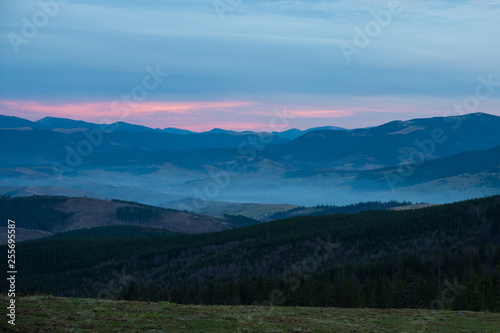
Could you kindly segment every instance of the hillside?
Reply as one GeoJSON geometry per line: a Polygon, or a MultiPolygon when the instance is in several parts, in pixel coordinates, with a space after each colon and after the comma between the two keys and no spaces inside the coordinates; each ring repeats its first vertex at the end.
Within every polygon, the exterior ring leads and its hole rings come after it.
{"type": "MultiPolygon", "coordinates": [[[[110,124],[100,125],[100,124],[65,118],[49,117],[45,117],[34,122],[22,118],[0,115],[0,128],[34,128],[51,130],[72,129],[102,129],[107,128],[115,131],[138,132],[161,132],[173,134],[191,135],[200,133],[177,128],[163,128],[165,129],[154,128],[122,122],[118,122],[110,124]]],[[[324,126],[305,130],[293,129],[286,130],[281,132],[274,130],[271,134],[284,139],[292,140],[310,131],[325,130],[344,130],[346,129],[334,126],[324,126]]],[[[215,128],[202,133],[248,134],[257,133],[249,131],[239,132],[215,128]]]]}
{"type": "Polygon", "coordinates": [[[484,175],[487,179],[480,183],[486,184],[494,188],[500,188],[500,146],[489,149],[462,153],[439,159],[425,161],[408,167],[390,167],[371,171],[361,172],[358,179],[359,185],[363,186],[364,181],[369,180],[375,183],[387,183],[386,175],[391,175],[391,180],[394,187],[410,186],[423,183],[431,182],[442,179],[457,177],[465,175],[469,176],[484,175]],[[411,171],[411,175],[407,175],[411,171]]]}
{"type": "MultiPolygon", "coordinates": [[[[312,207],[308,207],[285,204],[238,203],[233,202],[211,201],[206,201],[202,207],[193,211],[197,213],[217,217],[224,217],[224,215],[238,215],[248,217],[260,221],[267,221],[297,216],[312,215],[342,214],[353,213],[375,210],[383,210],[410,204],[411,203],[394,201],[386,202],[364,202],[345,206],[325,205],[319,205],[312,207]]],[[[197,199],[188,198],[183,200],[164,203],[162,206],[168,208],[187,206],[197,199]]]]}
{"type": "Polygon", "coordinates": [[[462,116],[415,119],[407,121],[396,121],[368,129],[357,129],[350,131],[314,131],[307,133],[292,141],[278,146],[269,147],[269,153],[277,162],[287,162],[301,169],[327,168],[363,170],[401,164],[400,156],[403,160],[410,158],[411,153],[416,151],[427,159],[441,158],[468,151],[489,149],[500,145],[500,137],[498,130],[500,126],[500,117],[481,113],[475,113],[462,116]]]}
{"type": "Polygon", "coordinates": [[[35,124],[34,123],[28,120],[22,118],[11,116],[0,115],[0,128],[26,128],[31,127],[35,124]]]}
{"type": "MultiPolygon", "coordinates": [[[[197,133],[175,134],[153,129],[145,130],[130,124],[118,124],[114,132],[98,134],[94,125],[66,119],[47,119],[35,123],[39,128],[28,127],[4,129],[0,126],[0,153],[10,158],[0,161],[0,193],[22,193],[89,196],[103,198],[110,197],[158,206],[165,206],[216,216],[224,214],[214,202],[231,202],[304,206],[329,205],[339,206],[368,201],[401,201],[445,203],[489,195],[499,194],[500,180],[498,147],[500,147],[500,117],[481,113],[475,113],[462,116],[395,121],[375,127],[350,130],[319,128],[303,131],[292,140],[281,137],[275,132],[272,137],[261,138],[257,133],[220,130],[197,133]],[[172,202],[184,203],[194,197],[204,200],[203,209],[191,201],[186,209],[172,206],[172,202]],[[90,151],[81,155],[74,150],[86,141],[90,151]],[[411,172],[400,165],[411,158],[417,162],[416,167],[411,166],[411,172]]],[[[276,212],[272,206],[234,207],[225,206],[227,212],[264,220],[276,212]]],[[[4,117],[0,119],[6,126],[27,125],[23,120],[4,117]]]]}
{"type": "Polygon", "coordinates": [[[165,300],[189,304],[238,304],[271,303],[278,305],[396,308],[440,308],[459,310],[481,310],[500,311],[500,196],[413,210],[391,211],[374,211],[355,214],[343,214],[320,216],[303,216],[208,234],[174,235],[147,239],[108,239],[86,240],[44,239],[21,243],[17,247],[18,270],[24,272],[17,282],[20,291],[91,297],[104,296],[131,300],[156,301],[165,300]],[[441,295],[452,281],[456,292],[454,297],[445,299],[441,295]]]}
{"type": "MultiPolygon", "coordinates": [[[[268,221],[273,214],[288,211],[297,207],[296,205],[282,204],[272,204],[250,203],[241,203],[217,201],[206,201],[203,206],[198,209],[194,208],[196,213],[217,217],[222,217],[226,214],[233,215],[239,215],[251,218],[260,221],[268,221]]],[[[173,208],[184,205],[189,206],[196,199],[190,198],[186,198],[186,199],[164,203],[162,207],[173,208]]]]}
{"type": "Polygon", "coordinates": [[[268,217],[272,220],[288,218],[298,216],[312,216],[317,215],[340,214],[349,214],[362,212],[376,210],[382,210],[393,209],[406,206],[410,204],[409,202],[403,202],[391,201],[389,202],[363,202],[344,206],[326,205],[318,205],[315,207],[297,207],[281,212],[277,212],[268,217]]]}
{"type": "MultiPolygon", "coordinates": [[[[461,333],[477,332],[490,333],[498,332],[498,324],[500,320],[500,314],[481,312],[434,311],[402,309],[397,310],[293,307],[243,306],[216,306],[180,305],[164,302],[154,303],[89,299],[61,298],[39,295],[18,298],[18,314],[15,327],[23,332],[55,332],[59,330],[85,332],[145,332],[188,332],[211,333],[242,332],[322,332],[326,333],[379,332],[395,333],[406,332],[428,332],[461,333]]],[[[9,327],[4,319],[0,325],[3,332],[17,332],[13,327],[9,327]]],[[[8,302],[2,295],[1,302],[8,302]]]]}
{"type": "MultiPolygon", "coordinates": [[[[26,121],[9,117],[0,118],[0,122],[8,126],[24,125],[20,128],[0,129],[0,153],[10,158],[0,161],[0,193],[22,193],[89,196],[103,198],[110,197],[158,206],[164,206],[217,216],[224,214],[214,202],[231,202],[304,206],[329,205],[339,206],[368,201],[402,201],[444,203],[497,194],[500,186],[499,157],[500,137],[498,133],[500,117],[481,113],[475,113],[462,116],[395,121],[375,127],[350,130],[319,128],[295,132],[299,136],[290,141],[276,133],[272,137],[260,138],[257,133],[220,130],[198,133],[175,134],[153,129],[144,130],[131,124],[118,124],[114,132],[98,134],[94,125],[66,119],[48,119],[35,123],[38,128],[26,127],[26,121]],[[184,203],[194,197],[205,200],[204,209],[191,202],[186,209],[172,206],[172,202],[184,203]],[[408,171],[400,165],[411,157],[417,161],[416,167],[408,171]],[[92,149],[82,155],[75,151],[83,142],[92,149]],[[387,174],[398,180],[388,182],[387,174]]],[[[225,206],[226,211],[264,220],[276,212],[272,206],[234,207],[225,206]]]]}
{"type": "Polygon", "coordinates": [[[0,153],[10,156],[9,161],[1,161],[4,166],[21,164],[50,165],[49,160],[64,163],[68,153],[65,147],[76,147],[84,139],[95,146],[86,160],[85,166],[115,166],[117,161],[149,164],[153,162],[171,163],[177,166],[197,170],[204,165],[223,165],[242,155],[246,157],[253,155],[252,151],[284,168],[312,169],[317,168],[333,168],[347,170],[361,170],[392,166],[401,163],[399,156],[406,160],[412,151],[421,150],[427,159],[441,158],[464,152],[488,149],[500,145],[500,117],[481,113],[475,113],[462,116],[419,119],[391,122],[380,126],[346,131],[328,127],[303,131],[292,140],[283,137],[278,133],[267,133],[264,139],[259,138],[260,133],[217,130],[201,133],[175,134],[130,124],[121,123],[113,124],[107,132],[98,131],[99,125],[70,119],[46,118],[32,123],[34,127],[25,127],[31,122],[15,117],[0,117],[0,142],[10,142],[7,146],[0,144],[0,153]],[[439,137],[438,141],[429,146],[429,139],[439,137]],[[12,127],[23,124],[22,130],[12,127]],[[442,134],[436,136],[436,129],[442,134]]]}
{"type": "Polygon", "coordinates": [[[123,225],[117,225],[115,226],[108,226],[91,228],[81,229],[59,233],[49,236],[48,239],[56,239],[93,240],[106,239],[104,240],[119,239],[147,239],[172,235],[178,234],[178,233],[163,229],[139,226],[123,225]]]}
{"type": "MultiPolygon", "coordinates": [[[[116,161],[131,161],[146,160],[153,161],[159,159],[165,162],[176,162],[176,158],[170,158],[168,152],[184,152],[183,156],[189,156],[189,152],[206,149],[227,149],[236,150],[241,143],[256,138],[256,134],[224,133],[197,133],[190,135],[175,134],[151,131],[133,131],[91,132],[85,129],[65,130],[32,128],[16,129],[0,129],[0,153],[10,156],[9,161],[2,161],[2,165],[34,164],[39,166],[50,165],[49,161],[58,161],[65,164],[67,153],[66,147],[77,147],[82,140],[87,140],[92,147],[92,153],[86,164],[102,166],[117,165],[116,161]]],[[[290,140],[279,137],[273,137],[268,139],[274,144],[284,143],[290,140]]],[[[193,160],[185,165],[195,164],[199,167],[201,161],[193,160]]],[[[223,157],[228,157],[226,152],[223,157]]]]}
{"type": "Polygon", "coordinates": [[[207,216],[168,209],[144,205],[132,202],[120,201],[111,201],[77,197],[30,196],[32,197],[0,197],[0,214],[2,233],[6,232],[7,218],[16,221],[20,240],[32,239],[68,231],[106,226],[129,225],[158,228],[176,232],[195,233],[217,231],[230,228],[236,226],[226,219],[219,219],[207,216]]]}

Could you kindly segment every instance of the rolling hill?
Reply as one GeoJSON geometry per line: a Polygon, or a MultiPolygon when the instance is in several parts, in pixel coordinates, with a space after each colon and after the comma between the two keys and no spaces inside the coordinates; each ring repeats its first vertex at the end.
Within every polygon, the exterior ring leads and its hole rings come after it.
{"type": "MultiPolygon", "coordinates": [[[[40,196],[10,198],[6,197],[0,197],[0,218],[2,222],[0,232],[5,237],[7,232],[7,218],[16,221],[17,235],[18,241],[38,238],[75,230],[124,225],[163,229],[173,232],[192,233],[197,233],[218,231],[238,226],[238,221],[236,217],[218,219],[213,217],[139,204],[134,202],[101,200],[89,198],[40,196]]],[[[249,219],[244,221],[244,224],[259,223],[253,220],[249,219]]]]}
{"type": "Polygon", "coordinates": [[[383,183],[386,182],[388,177],[393,176],[392,184],[396,187],[409,186],[449,178],[465,175],[470,177],[478,175],[489,176],[490,181],[486,184],[500,189],[500,145],[491,149],[478,151],[466,152],[439,159],[425,161],[421,163],[416,163],[386,168],[360,173],[360,183],[363,184],[363,180],[371,180],[383,183]]]}
{"type": "MultiPolygon", "coordinates": [[[[58,194],[50,189],[61,188],[61,194],[78,192],[102,198],[111,197],[168,207],[187,198],[196,198],[205,202],[229,202],[273,204],[289,204],[298,206],[343,205],[369,201],[402,201],[442,203],[499,193],[498,150],[500,146],[500,117],[479,113],[462,116],[395,121],[376,127],[351,130],[327,129],[301,131],[302,135],[292,140],[281,138],[276,132],[265,145],[256,133],[242,133],[220,130],[198,133],[171,134],[158,130],[118,130],[102,135],[102,142],[93,146],[91,138],[101,140],[95,132],[83,131],[75,126],[92,126],[69,120],[47,119],[42,123],[70,127],[63,131],[52,128],[23,128],[0,129],[0,152],[9,158],[0,160],[0,193],[20,193],[24,192],[58,194]],[[419,165],[413,172],[399,172],[401,165],[413,159],[419,165]],[[387,174],[394,175],[399,181],[387,182],[387,174]]],[[[4,122],[23,125],[22,120],[3,117],[4,122]]],[[[121,129],[130,126],[123,123],[121,129]]]]}
{"type": "MultiPolygon", "coordinates": [[[[415,210],[384,211],[318,216],[303,216],[213,233],[169,235],[150,238],[70,239],[41,239],[17,244],[16,251],[19,271],[23,272],[16,282],[20,291],[91,297],[101,296],[128,300],[163,301],[191,304],[261,304],[342,307],[415,308],[500,311],[500,197],[496,196],[415,210]],[[456,286],[453,298],[441,298],[444,288],[452,283],[456,286]]],[[[0,281],[1,288],[8,282],[0,281]]]]}
{"type": "Polygon", "coordinates": [[[131,162],[150,163],[173,163],[177,165],[198,168],[204,165],[224,165],[236,159],[240,160],[256,154],[283,167],[304,170],[318,168],[333,168],[347,170],[372,169],[396,165],[412,157],[412,152],[418,152],[424,160],[445,157],[464,152],[489,149],[500,145],[500,117],[479,113],[461,116],[419,119],[391,122],[380,126],[346,131],[328,127],[301,131],[302,135],[292,140],[279,136],[275,131],[261,143],[256,133],[248,132],[241,133],[217,129],[205,133],[174,134],[141,126],[123,123],[115,123],[112,132],[104,133],[95,131],[100,125],[68,119],[45,118],[37,122],[31,122],[12,117],[0,117],[0,140],[9,144],[0,146],[0,151],[11,157],[11,162],[2,161],[3,165],[23,163],[27,164],[50,165],[51,161],[66,162],[69,146],[74,152],[84,140],[96,143],[87,157],[84,153],[85,165],[114,165],[117,160],[131,162]],[[35,124],[31,130],[25,128],[28,123],[35,124]],[[17,124],[23,126],[23,131],[13,128],[17,124]]]}
{"type": "Polygon", "coordinates": [[[315,131],[307,133],[292,141],[281,145],[270,147],[268,151],[277,160],[281,162],[287,162],[301,169],[325,168],[348,169],[372,169],[396,165],[412,157],[412,152],[417,152],[425,160],[446,157],[462,152],[489,149],[500,145],[500,117],[479,113],[462,116],[439,118],[416,119],[405,121],[396,121],[372,128],[347,131],[315,131]]]}

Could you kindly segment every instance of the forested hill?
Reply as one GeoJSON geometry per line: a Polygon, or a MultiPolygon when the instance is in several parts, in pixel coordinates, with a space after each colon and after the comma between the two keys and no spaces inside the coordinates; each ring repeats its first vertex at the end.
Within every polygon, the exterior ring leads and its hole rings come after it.
{"type": "Polygon", "coordinates": [[[402,202],[395,201],[383,202],[378,201],[376,202],[363,202],[344,206],[328,205],[318,205],[315,207],[297,207],[287,211],[274,213],[269,218],[270,220],[281,219],[298,216],[311,215],[345,214],[356,213],[374,210],[386,210],[398,207],[410,206],[413,203],[404,201],[402,202]]]}
{"type": "MultiPolygon", "coordinates": [[[[4,227],[2,231],[4,233],[8,218],[14,220],[18,229],[20,240],[30,239],[34,235],[40,235],[33,231],[43,231],[45,236],[66,231],[116,225],[131,225],[164,229],[176,232],[192,233],[209,232],[217,231],[238,226],[242,223],[246,225],[260,222],[248,219],[242,222],[236,217],[221,219],[192,213],[146,205],[133,202],[114,200],[102,200],[84,197],[42,196],[35,195],[28,197],[0,197],[0,227],[4,227]]],[[[4,243],[7,238],[3,237],[4,243]]]]}
{"type": "MultiPolygon", "coordinates": [[[[496,196],[409,211],[374,211],[347,215],[303,216],[209,234],[179,235],[146,239],[77,240],[37,240],[18,244],[16,262],[19,272],[18,289],[27,292],[49,293],[56,295],[93,296],[143,300],[166,300],[181,303],[226,304],[265,304],[350,307],[411,308],[441,308],[500,311],[500,196],[496,196]]],[[[6,281],[2,281],[0,287],[5,288],[6,281]]],[[[7,251],[3,245],[0,251],[7,251]]]]}

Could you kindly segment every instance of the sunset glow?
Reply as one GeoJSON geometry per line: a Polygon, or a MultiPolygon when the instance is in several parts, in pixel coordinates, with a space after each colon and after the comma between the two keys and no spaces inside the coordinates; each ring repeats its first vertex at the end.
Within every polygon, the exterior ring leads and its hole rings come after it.
{"type": "Polygon", "coordinates": [[[66,4],[29,38],[23,37],[24,22],[43,9],[37,0],[7,1],[0,12],[0,29],[6,38],[0,40],[3,52],[0,63],[0,113],[35,120],[48,116],[78,119],[95,122],[123,121],[154,127],[178,127],[194,130],[207,130],[217,127],[233,130],[255,130],[270,123],[276,110],[288,109],[288,127],[303,129],[326,125],[350,128],[379,125],[392,120],[449,115],[448,109],[474,95],[479,77],[491,77],[489,95],[472,111],[463,109],[461,113],[482,112],[500,115],[500,49],[498,45],[500,5],[494,1],[433,2],[417,0],[404,3],[401,10],[364,42],[359,34],[368,24],[375,24],[373,13],[384,11],[388,1],[249,1],[225,12],[222,20],[212,3],[191,0],[170,2],[73,1],[66,4]],[[346,53],[346,44],[352,48],[346,53]],[[25,39],[12,39],[16,35],[25,39]]]}

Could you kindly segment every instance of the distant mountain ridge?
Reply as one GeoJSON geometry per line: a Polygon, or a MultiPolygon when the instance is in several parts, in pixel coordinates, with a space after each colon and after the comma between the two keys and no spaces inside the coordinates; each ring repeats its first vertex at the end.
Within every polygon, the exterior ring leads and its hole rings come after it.
{"type": "MultiPolygon", "coordinates": [[[[111,125],[115,130],[105,135],[97,150],[91,156],[100,166],[111,161],[161,161],[188,168],[217,164],[222,166],[240,157],[256,154],[280,168],[307,170],[321,168],[348,170],[361,170],[382,168],[397,165],[411,158],[426,160],[445,157],[464,152],[489,149],[500,145],[500,117],[481,113],[476,113],[462,116],[415,119],[407,121],[394,121],[375,127],[350,130],[344,130],[334,127],[315,128],[303,131],[293,129],[279,133],[273,132],[264,145],[255,132],[238,132],[216,129],[202,133],[186,132],[176,129],[160,130],[121,122],[111,125]],[[439,142],[434,141],[437,132],[439,142]],[[172,152],[168,156],[163,152],[172,152]],[[192,151],[199,152],[193,156],[192,151]]],[[[62,160],[67,153],[65,147],[77,147],[84,136],[78,131],[64,131],[60,129],[99,129],[98,124],[59,118],[44,118],[36,122],[30,122],[17,117],[0,117],[0,138],[10,138],[16,142],[0,151],[21,163],[38,163],[49,160],[62,160]],[[25,131],[13,131],[21,126],[25,131]],[[25,130],[31,126],[33,131],[25,130]]]]}
{"type": "MultiPolygon", "coordinates": [[[[110,124],[100,124],[79,120],[75,120],[67,118],[49,117],[45,117],[34,122],[26,119],[10,116],[0,115],[0,128],[14,128],[27,127],[50,130],[53,129],[92,129],[107,128],[116,131],[139,132],[143,131],[160,132],[185,135],[206,133],[221,134],[246,134],[259,133],[252,131],[236,131],[217,128],[208,131],[200,132],[195,132],[188,130],[170,127],[162,129],[150,127],[123,122],[117,122],[110,124]]],[[[347,130],[343,128],[332,126],[325,126],[301,130],[295,128],[279,132],[274,130],[271,134],[291,140],[311,131],[322,130],[347,130]]]]}
{"type": "Polygon", "coordinates": [[[409,186],[425,182],[430,182],[465,175],[482,175],[489,179],[490,186],[500,188],[500,179],[496,176],[500,176],[500,146],[489,149],[477,151],[465,152],[443,158],[425,161],[417,166],[404,166],[392,167],[362,172],[360,178],[361,181],[367,179],[380,182],[387,182],[388,176],[393,176],[394,187],[409,186]]]}
{"type": "Polygon", "coordinates": [[[12,116],[10,116],[0,115],[0,128],[16,128],[29,127],[33,127],[35,123],[31,121],[25,119],[12,116]]]}
{"type": "Polygon", "coordinates": [[[302,169],[324,168],[357,169],[373,169],[393,165],[397,165],[411,158],[424,160],[444,157],[468,151],[489,149],[500,145],[500,117],[482,113],[476,113],[462,116],[416,119],[405,121],[393,121],[380,126],[366,129],[357,129],[350,131],[313,131],[305,134],[296,139],[282,145],[270,147],[268,151],[273,155],[275,160],[283,162],[291,161],[293,165],[302,169]]]}
{"type": "MultiPolygon", "coordinates": [[[[13,188],[59,188],[63,191],[80,191],[101,197],[114,197],[158,205],[187,198],[199,198],[211,202],[218,201],[250,203],[290,204],[299,206],[330,205],[344,205],[364,201],[391,200],[440,203],[500,193],[500,165],[498,161],[500,142],[500,117],[481,113],[475,113],[462,116],[426,118],[391,122],[376,127],[351,130],[312,130],[292,140],[276,135],[263,139],[258,133],[232,132],[219,129],[211,132],[184,134],[175,134],[152,130],[117,130],[107,133],[78,128],[70,129],[46,129],[29,127],[25,120],[9,117],[0,117],[0,155],[8,157],[0,160],[0,187],[9,188],[2,193],[8,193],[13,188]],[[406,164],[417,170],[404,172],[406,164]],[[387,174],[399,181],[387,181],[387,174]]],[[[46,119],[40,123],[63,126],[66,120],[61,123],[46,119]]],[[[76,121],[73,126],[91,126],[76,121]]],[[[117,128],[128,128],[127,124],[118,123],[117,128]]],[[[194,199],[189,205],[202,205],[194,199]]]]}

